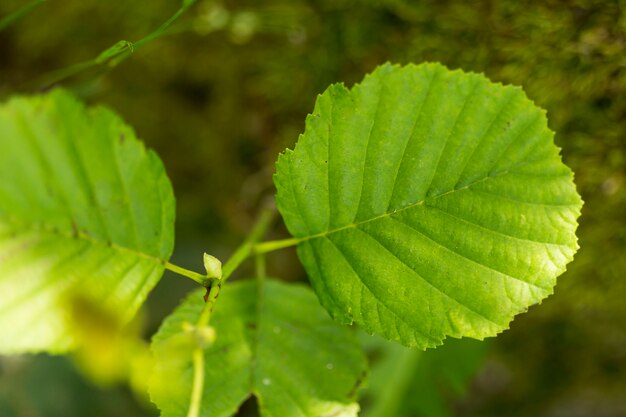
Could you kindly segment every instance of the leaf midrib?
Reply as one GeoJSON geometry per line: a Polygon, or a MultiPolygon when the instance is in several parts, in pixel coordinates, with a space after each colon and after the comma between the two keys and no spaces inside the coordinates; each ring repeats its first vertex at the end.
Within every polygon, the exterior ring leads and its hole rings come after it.
{"type": "Polygon", "coordinates": [[[356,228],[362,225],[378,220],[386,218],[410,209],[424,204],[428,200],[434,200],[469,188],[477,184],[488,180],[494,178],[508,174],[509,170],[492,176],[487,176],[475,181],[460,188],[446,191],[440,194],[420,200],[414,203],[412,203],[400,208],[385,212],[365,220],[354,222],[337,228],[314,234],[308,236],[298,237],[298,243],[319,238],[323,238],[336,233],[352,228],[356,228]]]}
{"type": "Polygon", "coordinates": [[[106,240],[99,239],[80,229],[70,232],[63,230],[45,223],[38,223],[36,227],[19,222],[12,219],[8,216],[0,216],[0,219],[6,220],[6,223],[16,231],[23,231],[37,234],[57,236],[64,239],[73,240],[84,241],[91,244],[108,248],[137,257],[146,259],[158,264],[165,265],[167,260],[114,242],[106,240]]]}
{"type": "MultiPolygon", "coordinates": [[[[390,217],[394,215],[424,204],[427,201],[432,201],[470,188],[480,183],[511,174],[511,169],[492,175],[488,175],[472,182],[462,187],[449,190],[433,196],[428,197],[400,208],[385,212],[365,220],[355,222],[333,229],[307,236],[297,237],[297,244],[306,241],[325,237],[352,228],[357,228],[362,225],[378,220],[390,217]]],[[[544,242],[521,238],[490,229],[486,229],[492,232],[500,234],[510,238],[557,246],[566,246],[568,245],[552,242],[544,242]]],[[[551,204],[531,203],[527,202],[525,203],[549,207],[555,205],[551,204]]],[[[513,168],[519,168],[527,164],[522,164],[513,168]]],[[[484,228],[486,228],[473,222],[472,224],[484,228]]],[[[468,222],[468,220],[462,219],[468,222]]]]}

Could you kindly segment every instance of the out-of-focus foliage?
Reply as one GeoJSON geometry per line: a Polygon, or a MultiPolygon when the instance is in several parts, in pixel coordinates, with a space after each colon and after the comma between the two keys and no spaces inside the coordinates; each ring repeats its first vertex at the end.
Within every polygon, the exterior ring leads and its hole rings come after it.
{"type": "Polygon", "coordinates": [[[76,372],[66,357],[31,356],[0,357],[0,416],[7,417],[64,417],[73,416],[108,417],[112,416],[139,417],[158,416],[158,411],[145,400],[139,400],[129,394],[128,389],[121,387],[97,388],[84,380],[84,376],[76,372]]]}
{"type": "MultiPolygon", "coordinates": [[[[488,362],[457,409],[459,416],[626,416],[626,325],[626,259],[626,83],[626,1],[561,0],[535,1],[289,0],[247,1],[200,1],[171,28],[178,32],[145,45],[111,72],[89,71],[65,83],[89,100],[109,103],[161,155],[178,196],[177,259],[189,266],[204,250],[219,255],[227,254],[248,227],[251,210],[263,192],[271,189],[272,164],[278,152],[294,143],[316,98],[331,82],[344,81],[349,85],[386,60],[401,62],[439,61],[451,68],[482,72],[493,80],[522,85],[531,99],[548,111],[548,120],[585,201],[579,234],[580,251],[557,285],[555,295],[512,323],[512,328],[494,340],[488,362]]],[[[137,40],[158,27],[179,7],[180,2],[66,0],[46,2],[0,33],[0,95],[36,91],[41,74],[90,59],[119,40],[137,40]]],[[[166,277],[153,298],[149,333],[177,303],[187,285],[166,277]]],[[[0,377],[0,389],[27,393],[31,401],[50,394],[53,385],[21,386],[4,371],[0,377]]],[[[277,276],[294,276],[302,273],[291,250],[274,255],[268,268],[277,276]]],[[[0,1],[0,17],[25,4],[20,0],[0,1]]],[[[87,415],[69,407],[63,415],[87,415]]],[[[0,399],[0,415],[6,409],[0,399]]]]}
{"type": "MultiPolygon", "coordinates": [[[[320,416],[356,417],[359,407],[355,400],[356,394],[366,375],[367,366],[366,359],[352,330],[333,321],[321,307],[314,293],[306,286],[282,283],[276,280],[258,281],[250,279],[241,282],[228,284],[211,320],[216,340],[204,344],[203,351],[205,356],[203,370],[206,381],[200,409],[203,415],[225,417],[234,415],[244,400],[252,396],[258,400],[261,415],[274,417],[285,416],[315,417],[320,416]]],[[[150,385],[150,396],[165,417],[185,417],[189,408],[189,394],[193,385],[192,351],[197,343],[190,328],[198,319],[204,307],[201,291],[195,291],[168,317],[152,340],[151,348],[155,355],[155,370],[150,385]]]]}
{"type": "Polygon", "coordinates": [[[364,410],[361,417],[385,417],[389,416],[400,417],[426,416],[431,417],[450,417],[456,415],[451,402],[463,396],[469,379],[477,372],[487,351],[489,343],[468,339],[448,339],[441,347],[424,351],[406,348],[378,337],[373,337],[362,334],[363,345],[372,359],[369,385],[362,393],[361,405],[364,410]]]}
{"type": "Polygon", "coordinates": [[[124,324],[131,320],[150,291],[161,277],[173,249],[175,202],[170,182],[157,155],[143,145],[117,115],[102,107],[87,109],[67,92],[58,89],[50,94],[15,98],[0,107],[0,291],[4,295],[0,301],[0,352],[11,354],[30,352],[64,352],[83,343],[81,327],[119,322],[124,324]]]}

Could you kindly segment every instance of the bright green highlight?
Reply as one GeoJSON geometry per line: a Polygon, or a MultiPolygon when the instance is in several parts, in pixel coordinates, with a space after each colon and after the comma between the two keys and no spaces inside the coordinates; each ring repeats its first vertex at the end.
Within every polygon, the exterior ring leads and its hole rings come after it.
{"type": "Polygon", "coordinates": [[[576,191],[571,171],[563,164],[546,121],[545,112],[535,106],[519,88],[492,83],[481,75],[449,70],[437,63],[403,66],[383,65],[350,90],[339,84],[331,86],[318,99],[294,150],[288,150],[279,157],[276,168],[277,205],[291,234],[298,240],[298,254],[322,303],[336,319],[344,323],[358,322],[368,333],[376,333],[409,346],[424,348],[439,345],[447,336],[483,339],[505,330],[512,318],[551,294],[557,279],[578,248],[575,233],[582,202],[576,191]]]}
{"type": "Polygon", "coordinates": [[[282,283],[269,279],[260,284],[253,280],[230,283],[224,287],[211,321],[217,335],[215,342],[204,350],[204,355],[194,355],[195,344],[184,330],[184,323],[196,322],[203,308],[202,292],[193,292],[172,315],[168,317],[153,340],[152,348],[156,358],[156,367],[150,390],[152,400],[160,407],[163,417],[187,417],[193,384],[192,361],[201,363],[204,368],[204,383],[201,397],[201,405],[196,415],[223,417],[234,415],[240,404],[252,394],[259,399],[261,417],[314,417],[330,415],[348,417],[356,416],[359,407],[355,402],[356,391],[363,381],[366,368],[365,358],[352,330],[334,323],[320,306],[313,292],[306,287],[282,283]]]}
{"type": "Polygon", "coordinates": [[[175,204],[172,188],[161,162],[154,152],[146,149],[119,117],[102,107],[88,109],[67,93],[56,91],[44,96],[15,98],[0,107],[0,294],[0,353],[15,353],[30,351],[64,351],[76,345],[82,316],[92,307],[122,324],[130,319],[162,275],[173,248],[175,204]]]}

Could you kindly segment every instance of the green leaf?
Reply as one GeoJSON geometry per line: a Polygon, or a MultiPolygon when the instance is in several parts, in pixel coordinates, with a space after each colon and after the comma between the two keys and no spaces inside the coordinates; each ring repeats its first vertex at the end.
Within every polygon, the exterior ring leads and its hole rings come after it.
{"type": "MultiPolygon", "coordinates": [[[[290,285],[269,280],[261,288],[252,279],[224,286],[212,318],[217,337],[214,344],[205,349],[205,381],[200,415],[215,417],[232,416],[243,401],[253,393],[259,400],[261,417],[283,417],[356,416],[359,407],[354,401],[356,391],[364,379],[366,362],[357,340],[352,331],[333,322],[322,308],[312,291],[300,285],[290,285]]],[[[194,344],[191,334],[184,330],[196,322],[203,307],[202,291],[196,291],[167,319],[153,339],[152,348],[155,354],[156,366],[150,389],[151,398],[162,411],[164,417],[186,417],[190,401],[192,382],[191,361],[194,344]]]]}
{"type": "Polygon", "coordinates": [[[15,98],[0,107],[0,295],[0,353],[44,350],[58,352],[74,347],[81,335],[80,323],[91,323],[90,317],[107,317],[106,321],[125,323],[132,317],[164,271],[164,264],[172,253],[175,204],[172,189],[161,162],[153,151],[147,150],[131,129],[109,110],[100,107],[87,109],[66,92],[56,91],[44,96],[15,98]]]}
{"type": "Polygon", "coordinates": [[[407,348],[378,337],[367,336],[362,338],[362,342],[373,360],[369,385],[361,394],[363,401],[371,405],[361,413],[361,417],[450,417],[455,415],[452,405],[454,401],[463,395],[471,377],[477,372],[483,361],[489,344],[471,339],[455,339],[448,341],[440,348],[423,351],[413,348],[407,348]]]}
{"type": "Polygon", "coordinates": [[[535,106],[519,88],[490,83],[483,75],[451,71],[438,64],[400,66],[383,65],[350,90],[340,84],[331,86],[319,97],[294,150],[288,150],[278,158],[276,170],[277,204],[291,234],[298,239],[298,254],[324,307],[338,320],[345,323],[355,321],[370,333],[376,333],[409,346],[430,347],[441,344],[445,336],[481,338],[492,336],[507,328],[514,316],[548,296],[578,247],[575,232],[582,202],[575,189],[572,173],[562,162],[546,122],[545,112],[535,106]]]}

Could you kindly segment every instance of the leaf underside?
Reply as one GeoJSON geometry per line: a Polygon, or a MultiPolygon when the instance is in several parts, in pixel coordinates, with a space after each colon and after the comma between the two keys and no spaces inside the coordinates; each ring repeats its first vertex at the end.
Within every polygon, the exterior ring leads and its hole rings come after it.
{"type": "Polygon", "coordinates": [[[76,345],[81,317],[95,309],[120,324],[130,319],[164,271],[164,263],[170,256],[173,248],[174,200],[172,189],[161,162],[153,151],[147,150],[131,130],[113,113],[103,108],[87,109],[69,94],[61,91],[55,91],[47,95],[13,99],[0,107],[0,295],[0,353],[17,353],[27,351],[64,351],[76,345]]]}
{"type": "Polygon", "coordinates": [[[575,189],[572,172],[562,162],[543,110],[535,106],[519,88],[494,84],[481,75],[449,70],[437,63],[402,67],[386,64],[349,90],[340,84],[331,86],[319,97],[294,150],[280,154],[276,167],[277,205],[291,234],[300,240],[297,252],[324,307],[338,320],[345,323],[355,321],[366,330],[407,345],[424,348],[439,345],[446,336],[481,338],[492,336],[507,328],[514,316],[548,296],[578,247],[575,232],[582,202],[575,189]]]}
{"type": "MultiPolygon", "coordinates": [[[[260,288],[253,279],[230,284],[224,288],[211,320],[217,335],[216,342],[205,350],[205,379],[200,416],[225,417],[233,415],[244,400],[252,394],[257,397],[262,417],[318,417],[323,416],[352,417],[357,415],[358,406],[354,401],[357,388],[361,385],[366,367],[366,360],[352,331],[333,322],[322,308],[311,289],[267,280],[260,288]]],[[[167,318],[153,339],[152,348],[155,354],[156,366],[150,389],[151,398],[162,411],[162,417],[183,417],[187,415],[192,384],[191,357],[192,343],[186,343],[185,323],[196,323],[203,306],[202,291],[192,293],[172,315],[167,318]]]]}

